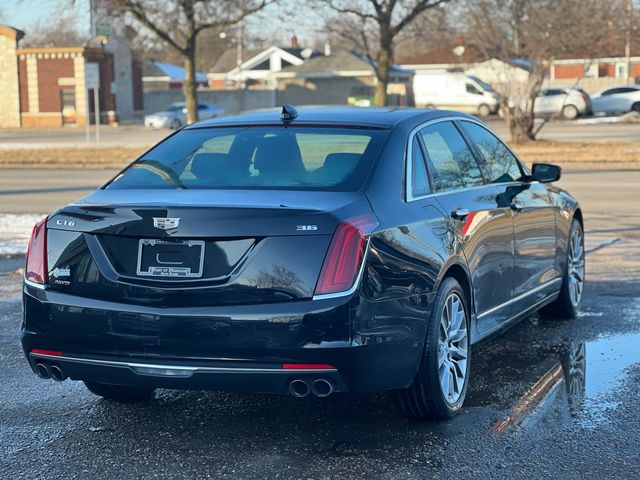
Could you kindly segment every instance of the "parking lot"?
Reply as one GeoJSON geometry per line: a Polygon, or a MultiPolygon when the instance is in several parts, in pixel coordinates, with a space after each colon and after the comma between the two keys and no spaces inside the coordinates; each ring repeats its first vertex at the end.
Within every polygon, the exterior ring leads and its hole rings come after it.
{"type": "MultiPolygon", "coordinates": [[[[640,172],[583,172],[566,174],[561,182],[582,202],[586,215],[588,281],[582,315],[575,321],[543,321],[536,317],[475,348],[470,395],[462,414],[449,423],[409,423],[396,412],[390,394],[334,395],[325,399],[160,390],[148,405],[124,405],[98,399],[76,382],[57,383],[41,380],[31,373],[19,346],[21,257],[0,258],[0,350],[2,389],[0,413],[0,478],[251,478],[533,478],[640,478],[640,433],[636,427],[640,402],[640,217],[638,212],[640,172]]],[[[23,183],[36,192],[28,195],[8,194],[1,197],[3,212],[13,211],[45,212],[83,193],[109,176],[109,171],[50,171],[45,192],[44,174],[5,172],[0,190],[6,192],[9,182],[23,183]]]]}

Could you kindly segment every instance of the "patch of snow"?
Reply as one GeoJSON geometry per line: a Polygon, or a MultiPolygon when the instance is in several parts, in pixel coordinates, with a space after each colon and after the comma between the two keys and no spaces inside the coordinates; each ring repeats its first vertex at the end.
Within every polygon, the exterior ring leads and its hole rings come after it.
{"type": "Polygon", "coordinates": [[[34,225],[43,218],[43,214],[12,214],[0,213],[0,255],[7,255],[26,254],[29,239],[34,225]]]}
{"type": "Polygon", "coordinates": [[[622,115],[616,116],[604,116],[590,117],[576,120],[575,122],[581,124],[592,124],[615,123],[636,123],[640,122],[640,113],[633,111],[622,115]]]}

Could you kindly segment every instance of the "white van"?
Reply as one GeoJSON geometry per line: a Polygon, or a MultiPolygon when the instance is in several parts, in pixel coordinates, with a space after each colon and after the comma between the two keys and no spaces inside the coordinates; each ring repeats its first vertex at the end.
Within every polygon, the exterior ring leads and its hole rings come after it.
{"type": "Polygon", "coordinates": [[[477,77],[460,73],[426,73],[416,72],[413,84],[416,106],[421,107],[451,109],[462,111],[482,116],[486,116],[498,112],[500,96],[492,90],[491,86],[477,77]]]}

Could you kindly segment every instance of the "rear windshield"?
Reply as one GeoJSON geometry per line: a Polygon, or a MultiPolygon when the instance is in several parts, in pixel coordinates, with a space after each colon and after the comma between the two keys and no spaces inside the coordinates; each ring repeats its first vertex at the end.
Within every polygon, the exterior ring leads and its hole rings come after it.
{"type": "Polygon", "coordinates": [[[386,131],[355,128],[322,128],[283,126],[212,128],[183,130],[152,149],[116,177],[106,188],[115,189],[213,189],[217,188],[224,189],[298,189],[355,191],[361,187],[386,135],[386,131]]]}

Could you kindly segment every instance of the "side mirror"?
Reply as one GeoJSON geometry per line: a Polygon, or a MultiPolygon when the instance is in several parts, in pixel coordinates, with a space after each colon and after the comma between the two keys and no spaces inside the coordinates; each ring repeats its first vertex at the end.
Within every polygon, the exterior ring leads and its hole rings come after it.
{"type": "Polygon", "coordinates": [[[561,176],[561,167],[551,164],[535,163],[532,167],[532,172],[531,179],[538,182],[543,183],[549,183],[554,182],[559,180],[561,176]]]}

